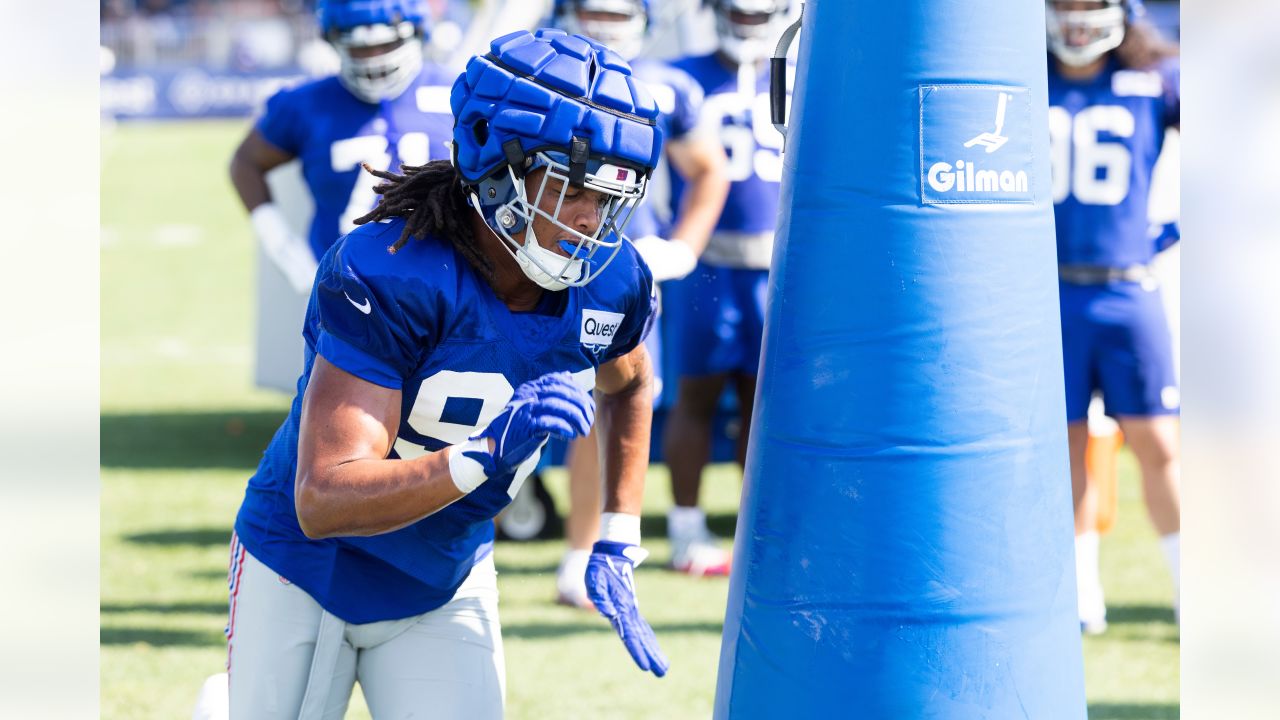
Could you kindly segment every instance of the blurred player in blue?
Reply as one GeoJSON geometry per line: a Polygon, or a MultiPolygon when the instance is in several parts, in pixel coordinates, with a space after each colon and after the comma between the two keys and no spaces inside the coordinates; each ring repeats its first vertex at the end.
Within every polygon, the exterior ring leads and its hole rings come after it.
{"type": "MultiPolygon", "coordinates": [[[[626,231],[658,282],[680,278],[692,271],[721,213],[730,184],[725,174],[725,156],[717,135],[706,131],[698,122],[704,91],[690,76],[661,61],[639,58],[652,22],[650,0],[557,0],[553,10],[553,25],[569,32],[589,36],[612,48],[630,62],[635,77],[644,82],[653,95],[660,111],[659,123],[666,138],[664,157],[684,181],[683,195],[676,200],[674,217],[667,206],[651,196],[641,203],[626,231]]],[[[582,577],[598,529],[599,482],[598,457],[594,436],[574,441],[569,456],[571,503],[566,528],[568,547],[557,573],[558,602],[585,607],[589,603],[582,577]]],[[[656,332],[650,335],[650,355],[657,357],[656,332]]],[[[665,178],[666,165],[658,170],[658,179],[665,178]]]]}
{"type": "Polygon", "coordinates": [[[234,527],[228,661],[232,718],[342,717],[357,679],[374,717],[501,718],[504,712],[504,669],[493,558],[494,519],[531,473],[548,438],[578,438],[598,423],[606,482],[602,530],[585,572],[592,603],[610,620],[639,668],[661,677],[668,667],[651,629],[637,611],[633,567],[643,559],[639,521],[652,409],[652,371],[643,340],[651,325],[656,301],[651,273],[621,232],[662,152],[656,105],[619,56],[592,41],[555,31],[516,32],[493,41],[489,55],[473,57],[452,88],[453,160],[403,167],[403,175],[376,170],[382,201],[321,259],[304,327],[308,355],[292,408],[249,484],[234,527]]]}
{"type": "Polygon", "coordinates": [[[354,228],[354,220],[369,211],[376,201],[373,176],[360,170],[362,163],[381,170],[446,158],[452,123],[448,102],[452,75],[424,61],[424,44],[430,35],[427,0],[322,0],[317,8],[321,32],[340,56],[339,74],[279,92],[268,101],[265,112],[233,154],[230,175],[265,252],[299,293],[310,289],[319,258],[343,234],[354,228]],[[316,208],[307,238],[297,236],[272,198],[265,178],[269,170],[300,157],[303,174],[316,208]]]}
{"type": "Polygon", "coordinates": [[[1179,477],[1179,398],[1170,333],[1159,290],[1149,266],[1156,254],[1177,239],[1174,227],[1149,227],[1148,204],[1152,173],[1168,128],[1177,128],[1180,117],[1180,74],[1176,47],[1162,40],[1151,26],[1139,20],[1142,8],[1140,0],[1049,0],[1046,9],[1048,30],[1050,129],[1058,252],[1070,460],[1075,508],[1080,616],[1084,632],[1095,633],[1105,630],[1105,602],[1098,571],[1097,503],[1086,482],[1087,409],[1093,394],[1100,391],[1108,414],[1116,418],[1139,464],[1147,507],[1172,573],[1177,608],[1180,516],[1179,477]]]}
{"type": "Polygon", "coordinates": [[[696,269],[685,279],[668,286],[664,303],[676,328],[676,361],[680,376],[677,398],[664,433],[664,457],[670,469],[675,505],[667,516],[675,569],[694,575],[726,575],[731,557],[709,532],[699,499],[702,471],[709,461],[714,417],[726,384],[732,384],[741,413],[737,458],[740,465],[745,458],[762,338],[765,299],[778,207],[782,165],[781,138],[770,122],[768,58],[787,23],[788,0],[711,0],[720,48],[713,54],[680,60],[673,65],[695,79],[706,93],[699,122],[718,136],[728,155],[727,173],[732,184],[725,206],[696,269]]]}

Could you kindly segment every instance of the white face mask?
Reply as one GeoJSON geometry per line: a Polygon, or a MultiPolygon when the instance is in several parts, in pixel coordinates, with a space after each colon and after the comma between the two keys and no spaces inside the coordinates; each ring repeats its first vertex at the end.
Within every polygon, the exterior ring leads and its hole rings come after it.
{"type": "Polygon", "coordinates": [[[1123,41],[1125,30],[1125,10],[1119,3],[1102,5],[1096,9],[1065,11],[1056,11],[1054,1],[1046,2],[1047,45],[1057,59],[1066,65],[1076,67],[1088,65],[1119,45],[1123,41]]]}
{"type": "MultiPolygon", "coordinates": [[[[563,223],[558,217],[570,187],[568,166],[542,153],[537,153],[538,167],[546,167],[546,172],[537,188],[526,187],[527,178],[519,178],[508,168],[514,193],[512,198],[493,211],[494,222],[486,221],[528,278],[541,287],[554,291],[585,285],[598,276],[616,255],[622,244],[623,230],[635,206],[644,195],[648,179],[633,169],[605,163],[586,175],[583,188],[603,194],[609,201],[601,208],[599,221],[593,233],[585,234],[563,223]],[[533,232],[533,222],[536,216],[548,221],[567,238],[559,243],[567,256],[542,246],[533,232]],[[544,210],[542,206],[552,181],[558,181],[561,190],[552,210],[544,210]],[[521,226],[524,232],[523,240],[516,237],[521,226]]],[[[479,197],[474,192],[470,203],[485,218],[479,197]]]]}
{"type": "Polygon", "coordinates": [[[582,20],[573,12],[568,12],[560,20],[561,28],[571,34],[580,34],[591,38],[607,46],[628,62],[639,56],[643,48],[646,20],[643,15],[634,15],[621,20],[582,20]]]}
{"type": "Polygon", "coordinates": [[[360,26],[343,35],[334,45],[340,59],[339,80],[352,94],[365,102],[374,103],[399,97],[412,83],[421,70],[423,63],[423,42],[416,36],[412,23],[401,23],[400,26],[380,25],[360,26]],[[400,41],[400,45],[387,52],[364,58],[352,57],[351,49],[390,43],[400,41]]]}
{"type": "Polygon", "coordinates": [[[584,272],[584,261],[580,258],[570,259],[543,247],[537,241],[531,224],[526,229],[526,240],[514,255],[519,266],[527,277],[542,288],[553,291],[559,291],[578,284],[584,272]],[[555,268],[554,274],[546,268],[555,268]]]}
{"type": "Polygon", "coordinates": [[[719,48],[722,53],[738,64],[755,63],[771,56],[786,25],[785,5],[767,0],[760,0],[756,2],[729,2],[718,8],[715,14],[716,31],[719,37],[719,48]],[[771,17],[765,22],[757,24],[734,23],[730,16],[732,11],[756,14],[767,14],[771,17]]]}

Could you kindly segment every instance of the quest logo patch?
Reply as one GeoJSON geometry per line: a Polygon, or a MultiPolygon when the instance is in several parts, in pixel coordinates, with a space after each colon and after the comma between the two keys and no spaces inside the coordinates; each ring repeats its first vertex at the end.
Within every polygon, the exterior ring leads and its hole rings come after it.
{"type": "Polygon", "coordinates": [[[920,177],[921,201],[925,204],[960,204],[1033,203],[1033,166],[1030,94],[1026,88],[990,85],[920,85],[919,90],[920,116],[920,177]]]}
{"type": "Polygon", "coordinates": [[[592,309],[584,309],[580,335],[581,344],[598,353],[612,344],[614,338],[625,316],[624,314],[592,309]]]}

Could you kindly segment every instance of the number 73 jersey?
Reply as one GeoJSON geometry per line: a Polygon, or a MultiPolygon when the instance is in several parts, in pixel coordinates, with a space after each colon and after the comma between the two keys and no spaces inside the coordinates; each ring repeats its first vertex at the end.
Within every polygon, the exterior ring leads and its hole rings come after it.
{"type": "Polygon", "coordinates": [[[1164,141],[1166,128],[1179,125],[1180,101],[1179,65],[1175,58],[1145,70],[1124,69],[1112,57],[1100,75],[1083,83],[1061,77],[1050,57],[1048,78],[1052,181],[1059,263],[1123,267],[1150,263],[1157,250],[1151,234],[1148,210],[1152,173],[1164,141]]]}
{"type": "Polygon", "coordinates": [[[399,169],[400,164],[421,165],[428,161],[448,158],[448,142],[452,135],[452,119],[448,97],[454,77],[440,68],[427,64],[411,86],[397,98],[374,104],[363,102],[346,90],[335,76],[280,91],[270,99],[255,128],[271,144],[301,160],[303,176],[316,207],[307,236],[317,259],[341,236],[354,228],[354,219],[367,213],[375,204],[377,178],[361,169],[362,162],[378,170],[399,169]]]}

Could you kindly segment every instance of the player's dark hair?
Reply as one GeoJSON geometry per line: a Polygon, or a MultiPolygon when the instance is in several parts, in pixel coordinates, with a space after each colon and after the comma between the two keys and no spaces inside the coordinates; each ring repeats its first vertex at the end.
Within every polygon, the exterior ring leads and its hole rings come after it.
{"type": "Polygon", "coordinates": [[[1148,21],[1142,20],[1127,25],[1123,41],[1114,51],[1123,67],[1134,69],[1145,69],[1155,65],[1164,59],[1179,56],[1179,46],[1174,42],[1164,37],[1156,27],[1148,21]]]}
{"type": "Polygon", "coordinates": [[[467,261],[486,278],[492,278],[493,264],[476,242],[470,221],[473,211],[467,202],[461,178],[449,160],[435,160],[419,166],[401,165],[402,174],[376,170],[365,164],[364,169],[385,182],[373,188],[383,199],[373,210],[355,220],[357,225],[398,217],[406,221],[400,236],[388,250],[394,254],[411,238],[422,239],[429,235],[434,235],[448,240],[467,261]]]}

